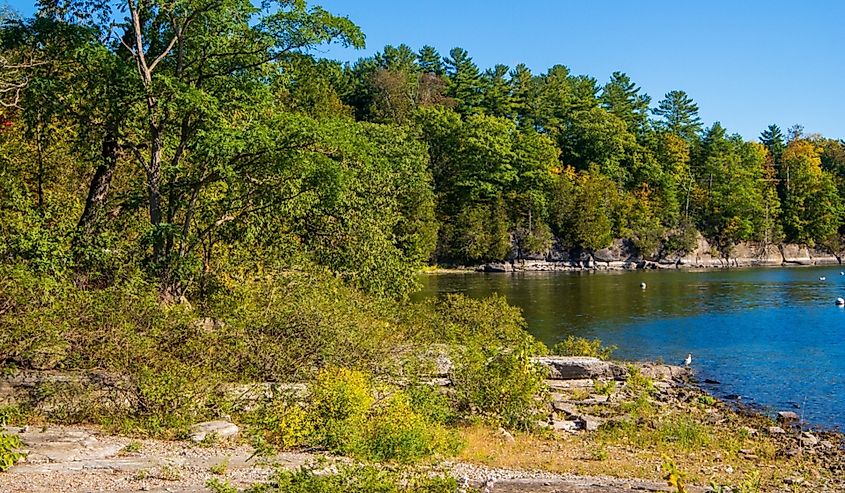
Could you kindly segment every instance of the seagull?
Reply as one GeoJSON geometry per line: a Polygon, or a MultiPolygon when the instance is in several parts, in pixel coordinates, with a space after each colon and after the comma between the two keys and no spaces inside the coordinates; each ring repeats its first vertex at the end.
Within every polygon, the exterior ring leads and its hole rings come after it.
{"type": "Polygon", "coordinates": [[[641,282],[640,286],[642,289],[646,289],[647,286],[645,282],[641,282]]]}
{"type": "Polygon", "coordinates": [[[843,276],[845,276],[845,271],[840,271],[840,275],[843,276]]]}
{"type": "Polygon", "coordinates": [[[685,360],[684,361],[684,365],[686,366],[690,366],[692,362],[692,356],[689,352],[685,360]]]}
{"type": "Polygon", "coordinates": [[[836,305],[839,306],[845,306],[845,298],[839,297],[838,297],[835,302],[836,305]]]}
{"type": "Polygon", "coordinates": [[[826,277],[824,276],[822,276],[818,278],[820,279],[818,280],[822,281],[826,281],[826,277]]]}

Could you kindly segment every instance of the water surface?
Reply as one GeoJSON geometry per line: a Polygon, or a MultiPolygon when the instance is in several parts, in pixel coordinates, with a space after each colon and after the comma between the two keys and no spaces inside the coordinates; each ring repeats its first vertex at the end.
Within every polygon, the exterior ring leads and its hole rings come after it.
{"type": "Polygon", "coordinates": [[[522,309],[531,333],[550,345],[570,335],[601,339],[604,343],[620,346],[614,356],[626,359],[659,359],[679,365],[688,352],[693,353],[693,364],[700,378],[717,380],[722,383],[711,390],[720,395],[742,395],[742,400],[771,410],[794,410],[813,423],[828,426],[845,426],[845,309],[835,306],[834,299],[845,296],[845,276],[840,275],[840,266],[720,270],[695,272],[683,271],[583,272],[494,274],[441,274],[424,276],[418,299],[454,291],[481,298],[497,292],[522,309]]]}

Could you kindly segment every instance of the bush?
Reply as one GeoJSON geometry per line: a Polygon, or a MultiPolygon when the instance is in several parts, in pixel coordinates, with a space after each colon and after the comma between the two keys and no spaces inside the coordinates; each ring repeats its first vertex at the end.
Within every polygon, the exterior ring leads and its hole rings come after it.
{"type": "Polygon", "coordinates": [[[533,429],[542,412],[536,397],[543,392],[547,370],[542,366],[532,363],[530,359],[531,351],[527,348],[502,351],[476,346],[467,349],[457,364],[452,378],[456,393],[459,410],[468,415],[477,415],[494,423],[511,429],[528,430],[533,429]]]}
{"type": "Polygon", "coordinates": [[[438,475],[430,475],[423,471],[399,471],[384,469],[371,465],[341,465],[335,473],[323,474],[313,466],[307,466],[294,471],[279,470],[269,484],[255,487],[251,492],[260,493],[455,493],[459,491],[457,483],[453,477],[438,475]]]}
{"type": "Polygon", "coordinates": [[[246,416],[260,445],[268,444],[274,447],[285,448],[307,445],[323,447],[331,452],[368,460],[410,463],[438,454],[454,455],[461,448],[457,435],[432,418],[444,412],[442,408],[429,409],[429,413],[417,411],[417,406],[424,409],[430,402],[442,407],[443,402],[430,397],[420,399],[421,392],[415,390],[416,403],[401,390],[387,387],[375,390],[369,377],[359,371],[331,367],[321,371],[312,385],[311,398],[305,407],[287,403],[275,402],[246,416]]]}
{"type": "Polygon", "coordinates": [[[569,336],[564,340],[554,345],[551,350],[552,354],[560,356],[582,356],[598,358],[604,360],[608,360],[617,348],[616,346],[602,346],[600,339],[588,339],[580,337],[569,336]]]}
{"type": "MultiPolygon", "coordinates": [[[[4,472],[25,456],[24,454],[18,451],[23,447],[23,444],[17,435],[10,434],[0,430],[0,472],[4,472]]],[[[0,421],[0,427],[5,426],[5,420],[0,421]]]]}
{"type": "Polygon", "coordinates": [[[320,372],[312,387],[312,398],[311,413],[314,425],[314,442],[334,452],[347,453],[358,451],[360,435],[364,428],[370,411],[375,401],[370,380],[362,372],[339,368],[327,368],[320,372]]]}

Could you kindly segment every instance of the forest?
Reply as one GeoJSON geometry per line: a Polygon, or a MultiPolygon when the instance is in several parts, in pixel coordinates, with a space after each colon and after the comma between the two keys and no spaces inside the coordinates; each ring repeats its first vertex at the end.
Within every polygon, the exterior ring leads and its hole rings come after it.
{"type": "Polygon", "coordinates": [[[381,52],[351,64],[314,57],[313,48],[332,43],[362,48],[366,37],[352,21],[296,0],[263,10],[247,2],[229,0],[210,4],[189,2],[177,8],[141,3],[128,12],[118,4],[46,0],[31,20],[3,13],[2,66],[0,253],[4,262],[22,262],[48,272],[73,272],[90,284],[106,283],[131,264],[158,281],[162,292],[171,297],[209,290],[227,271],[269,267],[319,266],[372,293],[401,295],[412,287],[414,270],[426,264],[478,264],[563,248],[601,249],[615,238],[628,238],[645,259],[686,251],[700,232],[726,256],[739,241],[793,242],[838,252],[844,222],[840,192],[845,186],[845,148],[843,141],[770,125],[755,142],[730,133],[717,122],[704,129],[694,100],[682,90],[671,91],[656,103],[624,73],[614,72],[605,83],[559,65],[535,74],[524,65],[479,68],[465,49],[453,47],[445,57],[433,47],[386,46],[381,52]]]}

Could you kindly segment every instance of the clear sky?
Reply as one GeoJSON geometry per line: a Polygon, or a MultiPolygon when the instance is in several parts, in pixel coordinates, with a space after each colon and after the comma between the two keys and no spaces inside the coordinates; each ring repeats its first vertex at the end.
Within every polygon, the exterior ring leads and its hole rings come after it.
{"type": "MultiPolygon", "coordinates": [[[[589,75],[604,83],[615,69],[628,73],[656,103],[668,90],[683,89],[699,104],[701,116],[707,125],[718,119],[728,130],[753,139],[770,123],[777,123],[783,130],[796,123],[804,125],[807,132],[818,132],[830,137],[845,138],[845,29],[841,26],[845,13],[845,3],[838,0],[805,0],[801,2],[777,0],[690,0],[590,1],[558,0],[511,1],[493,0],[311,0],[335,14],[347,15],[362,28],[367,37],[367,48],[359,51],[336,47],[320,51],[325,56],[349,62],[381,50],[384,45],[405,43],[416,49],[428,43],[445,54],[456,45],[466,49],[482,69],[500,63],[512,66],[521,62],[527,64],[536,74],[557,63],[567,65],[573,73],[589,75]]],[[[33,0],[12,0],[7,3],[24,14],[32,13],[33,0]]]]}

